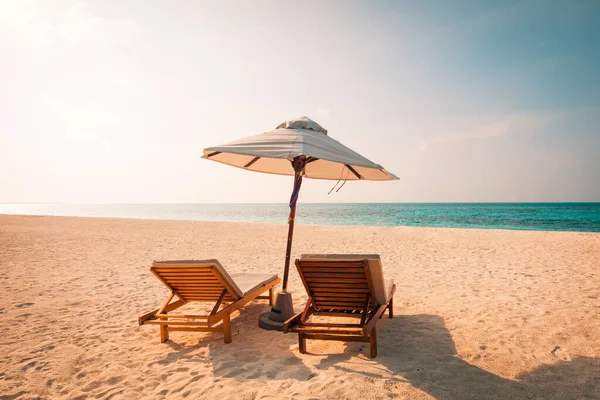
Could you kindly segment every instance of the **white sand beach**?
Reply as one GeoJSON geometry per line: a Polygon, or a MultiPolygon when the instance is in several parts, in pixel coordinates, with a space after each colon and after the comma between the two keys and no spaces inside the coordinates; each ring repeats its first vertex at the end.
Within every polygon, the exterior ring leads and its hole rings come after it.
{"type": "MultiPolygon", "coordinates": [[[[368,359],[368,346],[358,343],[308,341],[308,354],[299,354],[296,335],[262,330],[257,327],[257,316],[270,308],[264,300],[251,303],[232,319],[233,343],[225,344],[221,333],[171,332],[171,340],[161,345],[157,326],[138,326],[137,317],[159,306],[168,293],[164,286],[148,271],[152,260],[218,258],[229,272],[268,272],[282,274],[286,225],[32,216],[0,216],[0,396],[4,399],[54,398],[145,399],[175,398],[238,399],[373,399],[390,398],[429,399],[536,398],[565,399],[600,398],[600,234],[580,233],[392,227],[297,226],[294,238],[293,257],[306,253],[380,253],[386,275],[396,281],[395,319],[382,319],[378,326],[379,356],[368,359]]],[[[290,283],[297,310],[307,297],[294,268],[290,283]]]]}

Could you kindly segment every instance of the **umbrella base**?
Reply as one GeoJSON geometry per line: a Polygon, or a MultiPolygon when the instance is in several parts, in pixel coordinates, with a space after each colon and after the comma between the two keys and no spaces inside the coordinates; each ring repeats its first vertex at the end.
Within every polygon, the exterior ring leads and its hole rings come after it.
{"type": "Polygon", "coordinates": [[[294,315],[292,296],[290,292],[278,292],[272,311],[264,313],[259,316],[259,327],[266,330],[274,330],[283,331],[283,323],[294,315]]]}

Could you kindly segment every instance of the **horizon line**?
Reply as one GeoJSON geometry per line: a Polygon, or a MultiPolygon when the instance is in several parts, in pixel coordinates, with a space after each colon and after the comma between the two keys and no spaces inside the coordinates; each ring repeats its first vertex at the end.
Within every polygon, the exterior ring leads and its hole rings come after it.
{"type": "MultiPolygon", "coordinates": [[[[154,203],[150,202],[122,202],[90,203],[84,202],[80,203],[74,202],[0,202],[0,205],[222,205],[226,204],[237,205],[264,204],[289,204],[285,201],[283,202],[158,202],[154,203]]],[[[600,203],[600,200],[596,201],[439,201],[425,201],[403,202],[300,202],[300,204],[591,204],[600,203]]]]}

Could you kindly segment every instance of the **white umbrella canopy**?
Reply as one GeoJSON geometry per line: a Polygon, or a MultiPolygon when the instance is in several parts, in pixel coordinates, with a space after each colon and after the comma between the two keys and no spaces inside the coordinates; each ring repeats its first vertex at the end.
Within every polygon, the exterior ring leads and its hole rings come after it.
{"type": "Polygon", "coordinates": [[[295,171],[290,161],[299,156],[306,156],[306,163],[302,171],[302,176],[306,178],[338,180],[374,180],[378,181],[398,179],[395,175],[387,171],[380,165],[376,164],[340,143],[327,135],[327,131],[314,121],[306,117],[301,117],[281,124],[274,130],[235,141],[226,144],[205,149],[202,158],[208,159],[252,171],[283,175],[295,175],[295,171]]]}

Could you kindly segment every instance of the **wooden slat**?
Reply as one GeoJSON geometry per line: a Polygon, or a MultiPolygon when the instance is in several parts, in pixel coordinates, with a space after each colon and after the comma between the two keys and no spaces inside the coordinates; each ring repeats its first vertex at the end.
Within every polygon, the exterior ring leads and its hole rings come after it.
{"type": "Polygon", "coordinates": [[[325,260],[321,261],[303,260],[299,260],[299,263],[302,268],[307,267],[319,267],[323,266],[332,267],[358,267],[362,268],[364,264],[364,260],[325,260]]]}
{"type": "Polygon", "coordinates": [[[169,327],[168,330],[171,331],[175,331],[196,332],[223,332],[223,328],[202,327],[193,327],[195,328],[189,327],[169,327]]]}
{"type": "Polygon", "coordinates": [[[323,283],[310,282],[309,285],[312,288],[368,288],[368,284],[366,280],[364,283],[334,283],[322,280],[320,281],[323,283]]]}
{"type": "MultiPolygon", "coordinates": [[[[193,281],[171,281],[168,283],[172,286],[184,286],[188,285],[195,286],[193,281]]],[[[219,283],[216,281],[207,286],[215,286],[222,287],[224,286],[219,286],[219,283]]]]}
{"type": "Polygon", "coordinates": [[[224,288],[223,286],[219,285],[202,286],[190,284],[177,284],[172,286],[179,288],[183,290],[187,289],[200,290],[223,290],[224,288]]]}
{"type": "Polygon", "coordinates": [[[338,310],[327,311],[326,309],[321,309],[316,311],[312,314],[319,316],[343,317],[344,318],[348,317],[349,318],[356,318],[361,316],[360,314],[360,310],[353,309],[345,310],[336,309],[338,310]]]}
{"type": "Polygon", "coordinates": [[[218,281],[214,276],[166,276],[161,274],[161,277],[166,280],[170,282],[176,281],[187,282],[193,282],[202,283],[206,282],[208,283],[218,281]]]}
{"type": "Polygon", "coordinates": [[[164,275],[210,275],[210,276],[214,275],[214,274],[213,270],[209,269],[195,270],[172,270],[160,269],[156,269],[159,274],[164,275]]]}
{"type": "Polygon", "coordinates": [[[336,341],[359,342],[369,342],[370,338],[369,337],[349,335],[341,335],[315,334],[303,332],[303,334],[306,339],[319,340],[332,340],[336,341]]]}
{"type": "Polygon", "coordinates": [[[360,324],[351,324],[331,323],[310,323],[308,322],[303,324],[303,326],[324,327],[341,327],[348,328],[355,327],[360,328],[364,327],[360,324]]]}
{"type": "Polygon", "coordinates": [[[210,261],[192,260],[173,260],[169,261],[154,261],[152,266],[166,268],[173,267],[177,268],[182,266],[188,268],[190,267],[195,268],[214,268],[215,265],[216,264],[210,261]]]}
{"type": "MultiPolygon", "coordinates": [[[[317,312],[315,312],[316,315],[319,311],[323,312],[327,312],[331,314],[335,314],[335,312],[328,311],[326,311],[330,309],[339,310],[350,310],[361,311],[363,307],[363,305],[357,306],[358,307],[344,306],[334,306],[336,307],[330,306],[325,306],[321,307],[320,304],[318,308],[317,306],[317,312]]],[[[360,313],[356,315],[360,316],[360,313]]]]}
{"type": "Polygon", "coordinates": [[[334,309],[341,310],[339,309],[360,311],[362,310],[362,306],[356,305],[350,305],[330,304],[316,304],[317,309],[334,309]]]}
{"type": "MultiPolygon", "coordinates": [[[[222,290],[226,290],[222,288],[221,289],[205,291],[206,290],[189,289],[185,289],[180,292],[182,293],[193,294],[197,295],[201,295],[214,296],[214,295],[219,296],[222,290]]],[[[231,298],[234,296],[231,296],[228,292],[225,297],[227,298],[231,298]]]]}
{"type": "MultiPolygon", "coordinates": [[[[216,301],[219,297],[219,295],[214,295],[194,294],[182,294],[182,295],[188,302],[191,301],[202,301],[200,300],[209,301],[216,301]]],[[[231,301],[231,298],[227,299],[223,300],[231,301]]]]}
{"type": "Polygon", "coordinates": [[[176,289],[177,287],[179,291],[209,291],[213,292],[217,291],[221,291],[225,288],[217,286],[206,287],[190,286],[176,286],[176,289]]]}
{"type": "Polygon", "coordinates": [[[331,268],[329,266],[325,267],[305,267],[301,268],[303,273],[349,273],[364,274],[364,270],[363,267],[335,267],[331,268]]]}
{"type": "Polygon", "coordinates": [[[180,267],[154,267],[157,272],[162,273],[209,273],[215,269],[211,267],[191,267],[183,265],[180,267]]]}
{"type": "Polygon", "coordinates": [[[364,304],[366,297],[360,297],[362,298],[356,297],[351,298],[337,297],[327,297],[324,296],[320,297],[315,297],[314,300],[320,304],[324,302],[339,302],[348,304],[349,303],[360,303],[364,304]]]}
{"type": "Polygon", "coordinates": [[[167,276],[161,275],[164,279],[170,282],[178,281],[183,282],[209,283],[215,282],[219,280],[212,276],[167,276]]]}
{"type": "Polygon", "coordinates": [[[348,273],[341,274],[335,273],[308,273],[302,272],[301,274],[304,278],[309,279],[317,279],[321,281],[333,279],[351,279],[359,282],[363,282],[365,280],[364,273],[359,274],[353,273],[352,274],[348,273]]]}
{"type": "Polygon", "coordinates": [[[186,276],[176,275],[170,276],[162,275],[161,273],[161,277],[166,280],[171,282],[172,281],[195,282],[201,283],[206,282],[211,282],[219,280],[217,279],[213,276],[186,276]]]}
{"type": "Polygon", "coordinates": [[[305,327],[301,325],[295,327],[293,331],[299,332],[315,334],[320,334],[318,333],[325,334],[362,334],[362,328],[335,328],[315,327],[317,328],[305,327]]]}
{"type": "Polygon", "coordinates": [[[367,280],[364,276],[354,277],[346,275],[340,275],[336,274],[333,276],[327,277],[323,277],[321,274],[317,277],[312,277],[312,273],[307,275],[304,275],[306,279],[306,282],[313,283],[321,283],[328,282],[326,283],[345,284],[343,283],[352,284],[366,284],[367,280]]]}
{"type": "Polygon", "coordinates": [[[220,281],[214,277],[204,277],[200,278],[196,277],[169,277],[164,279],[168,280],[170,282],[190,283],[197,284],[218,284],[220,281]]]}
{"type": "Polygon", "coordinates": [[[329,300],[327,301],[315,301],[316,304],[318,308],[325,307],[344,307],[361,308],[361,309],[365,307],[365,302],[355,302],[337,301],[333,301],[329,300]]]}
{"type": "MultiPolygon", "coordinates": [[[[335,292],[340,293],[369,293],[369,289],[368,288],[360,289],[354,289],[336,288],[335,292]]],[[[311,291],[315,293],[328,293],[332,291],[325,289],[327,288],[312,288],[311,286],[311,291]]]]}
{"type": "Polygon", "coordinates": [[[155,316],[159,317],[176,318],[189,318],[204,319],[208,319],[208,316],[204,315],[181,314],[158,314],[155,316]]]}
{"type": "Polygon", "coordinates": [[[345,300],[354,301],[362,301],[370,294],[365,292],[362,293],[348,292],[321,291],[323,292],[313,292],[311,293],[314,297],[322,299],[325,298],[335,298],[342,301],[347,301],[345,300]]]}
{"type": "Polygon", "coordinates": [[[201,321],[177,321],[157,320],[149,320],[144,322],[146,323],[144,324],[163,325],[184,326],[208,326],[207,322],[201,321]]]}
{"type": "Polygon", "coordinates": [[[211,281],[207,282],[203,281],[199,282],[193,282],[193,281],[182,283],[177,284],[181,286],[198,287],[205,287],[209,288],[212,287],[223,288],[223,286],[216,279],[215,281],[211,281]]]}
{"type": "Polygon", "coordinates": [[[201,282],[206,281],[216,281],[218,280],[214,275],[198,276],[200,275],[194,276],[179,276],[181,275],[173,276],[166,276],[161,274],[161,275],[165,280],[174,281],[190,281],[192,280],[201,282]]]}
{"type": "Polygon", "coordinates": [[[175,288],[180,291],[209,291],[211,292],[220,291],[224,289],[223,287],[204,287],[186,286],[182,286],[174,285],[175,288]]]}
{"type": "Polygon", "coordinates": [[[154,268],[164,270],[171,270],[175,271],[184,270],[203,271],[207,271],[214,270],[216,266],[210,265],[204,265],[189,263],[191,264],[180,264],[160,265],[154,264],[154,268]]]}
{"type": "Polygon", "coordinates": [[[213,280],[217,279],[215,275],[211,274],[176,274],[167,274],[159,273],[164,279],[173,280],[187,280],[191,279],[206,280],[213,280]]]}
{"type": "Polygon", "coordinates": [[[359,293],[341,292],[337,292],[329,291],[327,292],[322,292],[315,296],[318,298],[331,297],[338,298],[359,299],[364,299],[367,297],[368,293],[359,293]]]}

